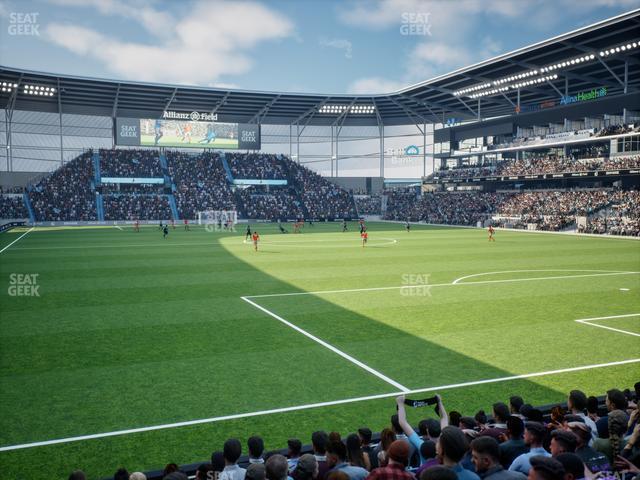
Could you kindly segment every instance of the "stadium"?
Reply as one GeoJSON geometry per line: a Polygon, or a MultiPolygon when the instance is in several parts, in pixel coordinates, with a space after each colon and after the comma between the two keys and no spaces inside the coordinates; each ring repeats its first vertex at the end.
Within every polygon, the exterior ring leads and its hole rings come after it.
{"type": "MultiPolygon", "coordinates": [[[[640,464],[640,11],[623,2],[600,18],[483,58],[459,58],[459,67],[383,93],[300,93],[294,89],[249,89],[175,80],[176,66],[167,59],[167,82],[64,73],[69,64],[32,70],[14,59],[27,56],[27,42],[0,51],[0,262],[0,479],[415,480],[517,480],[638,479],[640,464]]],[[[426,35],[446,2],[425,2],[425,10],[407,12],[407,3],[390,0],[356,5],[398,5],[392,13],[401,34],[426,35]]],[[[38,30],[33,17],[0,3],[5,42],[38,30]]],[[[79,2],[51,1],[66,16],[75,8],[96,8],[105,15],[130,15],[124,2],[79,2]]],[[[217,18],[238,6],[244,15],[255,8],[266,32],[267,10],[287,2],[226,2],[217,3],[217,18]]],[[[133,2],[143,15],[130,21],[162,28],[161,2],[133,2]]],[[[90,68],[100,56],[79,38],[68,49],[90,68]]],[[[326,49],[347,45],[320,39],[326,49]]],[[[44,53],[33,64],[48,65],[44,53]]]]}

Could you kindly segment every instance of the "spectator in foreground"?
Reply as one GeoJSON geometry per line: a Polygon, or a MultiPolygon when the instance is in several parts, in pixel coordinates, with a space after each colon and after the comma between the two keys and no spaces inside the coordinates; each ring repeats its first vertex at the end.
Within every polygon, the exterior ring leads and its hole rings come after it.
{"type": "Polygon", "coordinates": [[[377,457],[374,453],[375,449],[375,446],[371,445],[372,433],[370,429],[366,427],[361,427],[363,428],[358,429],[358,435],[360,439],[362,452],[368,456],[370,465],[369,469],[371,470],[378,467],[377,457]]]}
{"type": "Polygon", "coordinates": [[[627,428],[628,419],[625,412],[621,410],[613,410],[609,412],[607,419],[608,421],[608,430],[609,438],[604,439],[600,437],[593,442],[593,448],[598,451],[606,455],[611,465],[613,465],[617,457],[622,451],[627,443],[624,438],[627,428]]]}
{"type": "Polygon", "coordinates": [[[435,466],[423,471],[419,477],[418,475],[419,480],[457,480],[457,475],[451,469],[441,466],[435,466]]]}
{"type": "Polygon", "coordinates": [[[330,473],[336,471],[340,471],[346,474],[350,480],[363,480],[369,473],[365,468],[350,465],[347,461],[347,452],[345,443],[333,441],[328,444],[327,451],[327,463],[331,468],[330,473]]]}
{"type": "Polygon", "coordinates": [[[351,434],[347,436],[346,442],[347,454],[347,458],[350,464],[354,466],[362,467],[369,471],[371,470],[371,464],[369,459],[368,454],[364,453],[362,449],[360,441],[360,437],[356,434],[351,434]]]}
{"type": "Polygon", "coordinates": [[[529,448],[529,452],[516,457],[510,466],[508,470],[519,472],[528,475],[531,468],[530,459],[535,456],[551,457],[551,454],[542,447],[545,436],[546,430],[543,424],[536,422],[527,422],[525,425],[525,430],[524,439],[525,443],[529,448]]]}
{"type": "Polygon", "coordinates": [[[597,438],[597,427],[595,422],[588,416],[584,413],[587,408],[588,402],[587,396],[581,390],[572,390],[569,394],[567,402],[568,409],[572,414],[580,416],[584,421],[585,424],[590,428],[592,437],[593,439],[597,438]]]}
{"type": "MultiPolygon", "coordinates": [[[[145,474],[141,472],[134,472],[130,474],[129,479],[130,480],[147,480],[147,478],[145,474]]],[[[202,476],[200,477],[196,476],[196,480],[206,479],[206,476],[202,476]]]]}
{"type": "Polygon", "coordinates": [[[238,465],[237,462],[241,455],[242,449],[240,442],[236,439],[229,439],[224,443],[223,452],[225,466],[219,477],[219,480],[244,480],[246,472],[246,470],[238,465]]]}
{"type": "Polygon", "coordinates": [[[585,474],[585,465],[578,455],[572,453],[564,453],[557,456],[556,458],[563,466],[565,471],[564,480],[580,480],[584,478],[585,474]]]}
{"type": "Polygon", "coordinates": [[[420,456],[425,460],[420,466],[414,475],[418,478],[420,478],[421,473],[425,470],[439,465],[436,452],[436,443],[431,440],[425,440],[422,444],[420,448],[420,456]]]}
{"type": "MultiPolygon", "coordinates": [[[[627,400],[623,392],[617,389],[612,389],[607,391],[605,402],[608,412],[615,410],[620,410],[625,411],[627,407],[627,400]]],[[[596,423],[597,429],[598,437],[605,439],[609,437],[608,426],[608,420],[607,415],[603,417],[600,417],[596,423]]]]}
{"type": "Polygon", "coordinates": [[[367,480],[415,480],[415,476],[405,470],[409,463],[410,453],[410,444],[405,440],[395,440],[390,446],[388,450],[388,462],[386,466],[375,469],[368,475],[367,480]]]}
{"type": "Polygon", "coordinates": [[[312,434],[311,440],[315,458],[318,463],[318,471],[319,469],[318,477],[323,479],[330,468],[328,465],[326,455],[326,447],[328,443],[328,436],[326,432],[322,431],[317,431],[312,434]]]}
{"type": "Polygon", "coordinates": [[[253,436],[248,439],[247,443],[249,455],[249,464],[264,464],[264,460],[263,456],[264,450],[264,444],[263,439],[259,436],[253,436]]]}
{"type": "Polygon", "coordinates": [[[500,463],[500,450],[498,442],[494,438],[487,436],[483,436],[475,439],[471,442],[472,460],[475,466],[477,474],[484,480],[525,480],[525,476],[521,473],[513,471],[505,470],[500,463]]]}
{"type": "Polygon", "coordinates": [[[129,475],[128,471],[124,468],[119,468],[114,475],[114,480],[129,480],[129,475]]]}
{"type": "Polygon", "coordinates": [[[531,480],[564,480],[565,471],[563,465],[557,460],[553,458],[541,456],[534,456],[530,458],[531,470],[528,479],[531,480]]]}
{"type": "Polygon", "coordinates": [[[584,423],[580,422],[569,422],[567,426],[576,436],[577,444],[575,453],[584,463],[591,472],[595,474],[604,471],[611,471],[611,466],[607,458],[604,454],[593,449],[589,444],[591,440],[591,434],[590,427],[584,423]]]}
{"type": "Polygon", "coordinates": [[[507,420],[507,435],[508,440],[500,444],[500,461],[504,468],[508,468],[516,457],[529,451],[529,447],[525,443],[523,438],[524,430],[524,423],[519,416],[511,415],[507,420]]]}
{"type": "Polygon", "coordinates": [[[288,459],[289,473],[292,473],[296,469],[301,452],[302,448],[302,444],[300,440],[295,438],[287,440],[288,450],[288,459]]]}
{"type": "Polygon", "coordinates": [[[221,472],[223,471],[225,467],[225,463],[224,456],[223,452],[217,451],[218,452],[213,452],[211,456],[211,463],[214,472],[221,472]]]}
{"type": "Polygon", "coordinates": [[[303,454],[299,459],[297,467],[291,476],[296,480],[315,480],[319,478],[318,475],[319,474],[318,463],[314,455],[310,454],[303,454]]]}
{"type": "Polygon", "coordinates": [[[68,480],[87,480],[84,472],[80,470],[76,470],[69,475],[68,480]]]}
{"type": "MultiPolygon", "coordinates": [[[[245,476],[245,480],[266,480],[266,468],[264,463],[253,463],[248,466],[245,476]]],[[[209,480],[211,479],[206,479],[209,480]]]]}
{"type": "Polygon", "coordinates": [[[507,427],[506,422],[509,415],[509,409],[505,403],[498,402],[493,405],[493,423],[489,424],[488,428],[485,429],[480,432],[482,436],[488,436],[492,437],[498,441],[502,438],[501,435],[507,435],[507,427]]]}
{"type": "Polygon", "coordinates": [[[266,469],[266,478],[269,480],[287,480],[288,464],[286,457],[280,454],[274,454],[269,457],[266,461],[265,465],[266,469]]]}
{"type": "MultiPolygon", "coordinates": [[[[195,473],[195,480],[210,480],[213,476],[213,467],[210,463],[206,463],[198,466],[195,473]]],[[[132,478],[134,474],[133,473],[129,480],[147,480],[145,476],[134,479],[132,478]]]]}
{"type": "Polygon", "coordinates": [[[555,457],[562,453],[575,453],[577,442],[577,437],[573,432],[564,430],[555,430],[551,433],[550,450],[552,457],[555,457]]]}
{"type": "Polygon", "coordinates": [[[452,469],[456,473],[459,480],[479,480],[479,476],[472,472],[463,468],[459,462],[464,456],[468,449],[468,443],[463,432],[458,427],[450,426],[443,428],[440,437],[436,446],[436,451],[438,459],[442,465],[452,469]]]}

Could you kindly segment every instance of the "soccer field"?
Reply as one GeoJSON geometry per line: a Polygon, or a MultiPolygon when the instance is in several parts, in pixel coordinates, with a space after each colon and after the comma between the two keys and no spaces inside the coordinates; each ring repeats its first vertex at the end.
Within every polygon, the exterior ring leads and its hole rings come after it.
{"type": "MultiPolygon", "coordinates": [[[[532,405],[564,400],[573,387],[598,396],[613,387],[630,387],[640,376],[640,243],[633,240],[499,231],[496,243],[488,243],[485,230],[415,226],[409,234],[401,224],[369,224],[369,245],[362,249],[355,222],[342,234],[340,222],[304,227],[304,233],[280,235],[275,225],[257,224],[262,239],[258,253],[244,239],[244,226],[235,233],[174,229],[165,240],[155,226],[135,234],[130,227],[46,229],[15,230],[0,235],[0,267],[2,294],[0,301],[0,478],[47,479],[65,477],[75,468],[84,469],[91,478],[111,475],[121,465],[133,471],[206,460],[231,435],[245,442],[253,434],[263,435],[267,448],[282,448],[292,436],[309,443],[311,432],[320,429],[350,432],[365,424],[376,432],[388,424],[397,392],[410,391],[418,398],[441,392],[447,408],[470,414],[517,393],[532,405]],[[11,296],[15,274],[34,274],[38,296],[11,296]]],[[[415,423],[433,410],[410,410],[409,419],[415,423]]]]}

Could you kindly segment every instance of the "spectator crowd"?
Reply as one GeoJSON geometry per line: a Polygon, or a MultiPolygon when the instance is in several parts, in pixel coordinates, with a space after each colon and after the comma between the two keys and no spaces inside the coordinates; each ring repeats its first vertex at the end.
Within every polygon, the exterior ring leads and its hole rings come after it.
{"type": "MultiPolygon", "coordinates": [[[[279,451],[265,451],[264,439],[256,435],[249,437],[246,442],[248,456],[242,457],[243,447],[241,440],[229,438],[221,449],[213,452],[210,460],[197,466],[194,477],[188,477],[175,462],[167,464],[162,473],[163,480],[209,479],[232,480],[571,480],[616,478],[622,480],[637,480],[640,476],[640,413],[638,409],[640,386],[638,381],[634,392],[609,389],[603,406],[596,397],[589,397],[580,390],[570,390],[564,403],[552,407],[550,415],[524,401],[522,397],[514,395],[505,402],[494,403],[488,416],[483,409],[475,412],[448,411],[440,394],[434,397],[437,418],[427,417],[420,421],[415,429],[408,421],[405,404],[415,405],[402,394],[395,400],[395,411],[386,427],[374,438],[370,429],[364,426],[345,436],[337,432],[317,431],[311,434],[309,453],[305,452],[300,439],[290,438],[286,449],[279,451]]],[[[146,480],[146,474],[121,468],[114,475],[114,480],[146,480]]],[[[69,480],[86,480],[84,473],[78,469],[69,476],[69,480]]]]}
{"type": "Polygon", "coordinates": [[[134,149],[130,150],[122,149],[100,149],[100,171],[102,177],[154,178],[163,177],[163,173],[157,150],[146,150],[134,149]]]}

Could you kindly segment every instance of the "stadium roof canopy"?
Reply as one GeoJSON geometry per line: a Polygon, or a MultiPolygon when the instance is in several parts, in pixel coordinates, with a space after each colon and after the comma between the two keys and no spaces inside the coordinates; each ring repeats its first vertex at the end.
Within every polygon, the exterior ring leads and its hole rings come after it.
{"type": "Polygon", "coordinates": [[[487,60],[388,94],[364,95],[324,94],[301,94],[282,92],[263,92],[109,80],[36,72],[0,66],[0,84],[7,82],[12,91],[0,91],[0,107],[7,109],[145,118],[158,118],[165,111],[216,113],[219,121],[297,125],[391,125],[441,123],[454,118],[456,122],[514,114],[517,106],[534,105],[605,87],[607,97],[638,91],[640,87],[640,8],[627,13],[487,60]],[[40,94],[28,86],[49,88],[49,95],[40,94]]]}

